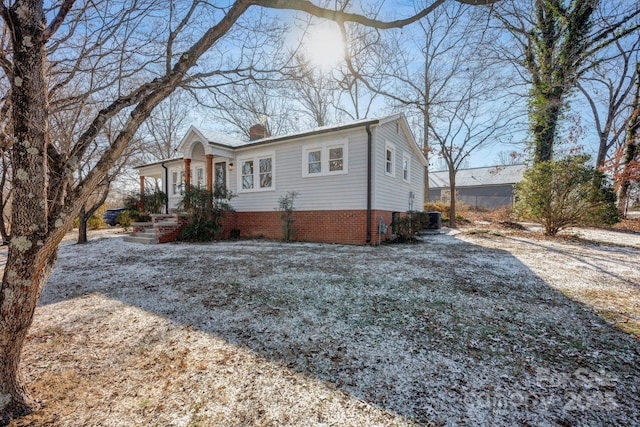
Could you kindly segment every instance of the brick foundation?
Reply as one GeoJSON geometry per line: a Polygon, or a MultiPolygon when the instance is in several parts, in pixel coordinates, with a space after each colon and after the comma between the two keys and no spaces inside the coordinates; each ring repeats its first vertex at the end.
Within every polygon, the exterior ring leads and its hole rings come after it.
{"type": "MultiPolygon", "coordinates": [[[[293,215],[294,221],[293,226],[294,230],[293,241],[332,243],[362,245],[366,244],[366,210],[332,210],[328,211],[294,211],[293,215]]],[[[240,230],[241,237],[261,237],[275,239],[283,239],[282,221],[280,219],[281,212],[274,211],[270,212],[236,212],[232,214],[235,218],[235,224],[234,228],[240,230]]],[[[386,211],[372,211],[371,228],[371,244],[376,244],[378,240],[378,231],[379,217],[383,218],[385,224],[391,225],[392,212],[386,211]]],[[[385,235],[381,236],[381,240],[385,240],[391,236],[390,226],[385,235]]],[[[230,231],[225,228],[225,235],[230,231]]]]}
{"type": "MultiPolygon", "coordinates": [[[[332,210],[328,211],[294,211],[293,215],[294,241],[346,244],[363,245],[367,244],[366,225],[367,214],[366,210],[332,210]]],[[[282,229],[281,212],[275,211],[265,212],[231,212],[222,220],[224,229],[222,238],[227,239],[231,237],[233,230],[240,233],[240,237],[278,239],[283,239],[284,234],[282,229]]],[[[153,225],[158,243],[165,243],[177,240],[182,228],[187,221],[187,216],[182,214],[160,215],[152,217],[152,223],[144,223],[145,226],[153,225]]],[[[376,244],[391,237],[392,233],[391,224],[393,212],[387,211],[374,210],[371,214],[371,240],[368,244],[376,244]],[[388,227],[386,233],[378,236],[380,217],[388,227]]],[[[141,223],[140,229],[134,226],[133,235],[144,230],[141,223]]]]}

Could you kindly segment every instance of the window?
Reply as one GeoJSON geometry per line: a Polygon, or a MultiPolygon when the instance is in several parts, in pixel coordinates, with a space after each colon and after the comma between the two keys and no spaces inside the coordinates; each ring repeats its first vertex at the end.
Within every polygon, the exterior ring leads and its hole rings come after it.
{"type": "Polygon", "coordinates": [[[385,149],[385,173],[392,176],[395,175],[395,147],[391,144],[387,143],[385,149]]]}
{"type": "Polygon", "coordinates": [[[267,158],[259,159],[260,176],[260,188],[270,188],[272,185],[272,157],[267,158]]]}
{"type": "Polygon", "coordinates": [[[214,167],[215,173],[215,185],[217,186],[221,186],[226,187],[226,163],[224,162],[217,162],[214,167]]]}
{"type": "Polygon", "coordinates": [[[410,157],[407,153],[403,153],[403,161],[402,163],[403,171],[402,173],[403,181],[408,182],[410,181],[410,163],[411,161],[410,157]]]}
{"type": "Polygon", "coordinates": [[[239,191],[261,191],[273,189],[275,184],[274,179],[274,158],[273,154],[241,160],[239,160],[240,164],[239,180],[240,180],[242,184],[239,191]]]}
{"type": "Polygon", "coordinates": [[[322,155],[321,157],[322,149],[314,149],[308,151],[308,156],[307,160],[308,164],[308,174],[320,174],[322,171],[321,165],[321,161],[322,155]]]}
{"type": "Polygon", "coordinates": [[[178,173],[179,172],[176,171],[172,172],[172,194],[174,195],[178,194],[178,190],[179,186],[178,181],[178,173]]]}
{"type": "Polygon", "coordinates": [[[203,188],[204,184],[204,169],[202,168],[197,168],[196,171],[196,184],[197,188],[203,188]]]}
{"type": "Polygon", "coordinates": [[[347,148],[348,140],[339,141],[332,141],[311,146],[303,150],[302,167],[302,177],[323,176],[335,174],[343,174],[347,173],[347,157],[348,150],[347,148]]]}
{"type": "Polygon", "coordinates": [[[186,186],[185,179],[185,173],[184,171],[180,171],[180,179],[179,190],[180,194],[183,194],[186,186]]]}
{"type": "Polygon", "coordinates": [[[344,165],[343,151],[344,152],[342,145],[338,147],[329,147],[329,173],[343,171],[344,165]]]}
{"type": "Polygon", "coordinates": [[[241,163],[242,167],[241,166],[242,180],[242,189],[245,190],[254,188],[254,178],[253,173],[254,175],[253,159],[248,161],[244,161],[241,163]]]}

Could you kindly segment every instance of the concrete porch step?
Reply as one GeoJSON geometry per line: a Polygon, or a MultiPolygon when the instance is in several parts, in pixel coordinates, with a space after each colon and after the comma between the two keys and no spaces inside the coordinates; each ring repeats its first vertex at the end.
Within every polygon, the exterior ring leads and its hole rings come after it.
{"type": "Polygon", "coordinates": [[[156,234],[154,230],[149,230],[151,231],[148,231],[136,233],[136,237],[154,238],[154,239],[156,238],[156,234]]]}
{"type": "Polygon", "coordinates": [[[144,237],[139,235],[137,236],[125,236],[124,239],[125,242],[137,243],[146,244],[157,244],[157,240],[154,235],[153,237],[144,237]]]}

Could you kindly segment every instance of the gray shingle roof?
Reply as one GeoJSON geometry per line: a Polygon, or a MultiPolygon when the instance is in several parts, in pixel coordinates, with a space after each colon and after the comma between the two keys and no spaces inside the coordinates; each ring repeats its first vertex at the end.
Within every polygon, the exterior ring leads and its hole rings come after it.
{"type": "MultiPolygon", "coordinates": [[[[520,164],[518,165],[483,167],[457,170],[456,179],[456,187],[472,187],[514,184],[520,181],[526,168],[525,165],[520,164]]],[[[449,187],[449,180],[448,171],[429,172],[429,185],[431,189],[449,187]]]]}

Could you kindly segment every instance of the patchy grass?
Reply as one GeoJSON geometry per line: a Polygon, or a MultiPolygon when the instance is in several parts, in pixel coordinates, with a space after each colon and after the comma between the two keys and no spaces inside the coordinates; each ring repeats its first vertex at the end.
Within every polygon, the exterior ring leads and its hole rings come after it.
{"type": "Polygon", "coordinates": [[[587,236],[589,241],[614,240],[607,245],[563,240],[542,240],[501,231],[428,236],[422,244],[366,247],[250,241],[204,244],[135,245],[109,235],[83,246],[65,243],[38,310],[22,359],[30,387],[43,404],[34,414],[14,422],[12,426],[74,425],[241,426],[322,426],[467,425],[472,426],[607,425],[640,425],[640,345],[639,341],[640,301],[637,267],[640,248],[627,233],[624,247],[614,245],[621,233],[587,236]]]}

